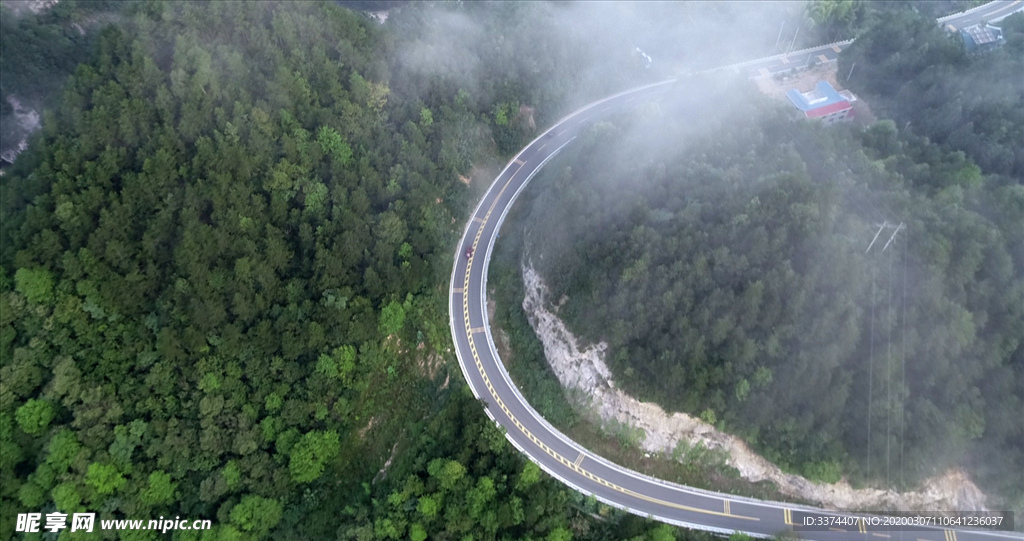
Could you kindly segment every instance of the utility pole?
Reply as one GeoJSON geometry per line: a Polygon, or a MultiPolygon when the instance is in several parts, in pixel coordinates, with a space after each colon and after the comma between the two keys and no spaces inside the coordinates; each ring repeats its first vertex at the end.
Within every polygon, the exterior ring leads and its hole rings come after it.
{"type": "Polygon", "coordinates": [[[882,249],[882,253],[891,245],[897,234],[905,225],[902,221],[896,228],[889,240],[882,249]]]}
{"type": "Polygon", "coordinates": [[[884,222],[879,225],[879,229],[866,250],[865,251],[865,255],[869,251],[880,235],[884,228],[888,227],[888,222],[884,222]]]}
{"type": "Polygon", "coordinates": [[[889,224],[886,220],[881,224],[876,224],[880,228],[865,251],[865,254],[869,252],[871,248],[875,243],[883,230],[889,228],[894,230],[890,238],[883,247],[882,252],[889,247],[895,238],[897,233],[906,225],[902,222],[897,225],[889,224]]]}
{"type": "Polygon", "coordinates": [[[855,61],[852,65],[847,77],[846,80],[848,82],[856,65],[855,61]]]}
{"type": "Polygon", "coordinates": [[[798,26],[790,45],[786,52],[789,53],[792,49],[795,43],[795,41],[799,33],[800,27],[798,26]]]}
{"type": "Polygon", "coordinates": [[[778,46],[780,42],[785,23],[785,19],[783,19],[779,32],[775,46],[773,48],[773,52],[778,50],[778,46]]]}

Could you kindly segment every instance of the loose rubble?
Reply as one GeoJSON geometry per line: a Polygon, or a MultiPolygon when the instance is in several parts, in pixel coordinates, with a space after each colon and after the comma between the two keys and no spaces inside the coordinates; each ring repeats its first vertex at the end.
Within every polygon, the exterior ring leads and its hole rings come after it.
{"type": "Polygon", "coordinates": [[[816,502],[823,507],[839,510],[887,510],[894,511],[935,510],[986,511],[986,497],[962,471],[953,470],[927,481],[919,491],[901,493],[890,490],[853,488],[845,481],[833,484],[814,483],[800,476],[787,473],[755,453],[739,438],[722,432],[701,420],[682,413],[667,414],[659,405],[638,400],[616,388],[612,375],[603,360],[608,345],[604,343],[583,347],[546,303],[547,288],[531,264],[523,264],[523,275],[526,291],[523,306],[532,327],[544,346],[545,356],[566,393],[572,397],[591,396],[590,404],[577,404],[596,416],[604,425],[618,423],[641,429],[645,435],[640,445],[645,453],[662,453],[669,457],[680,442],[725,451],[729,457],[727,464],[737,469],[742,477],[752,482],[768,480],[777,485],[780,491],[795,498],[816,502]]]}

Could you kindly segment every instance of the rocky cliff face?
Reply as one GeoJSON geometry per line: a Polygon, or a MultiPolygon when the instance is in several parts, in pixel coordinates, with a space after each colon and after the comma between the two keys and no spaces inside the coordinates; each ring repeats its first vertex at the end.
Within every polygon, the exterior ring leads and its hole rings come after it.
{"type": "Polygon", "coordinates": [[[603,360],[607,347],[604,343],[582,347],[546,301],[548,291],[541,278],[531,265],[523,265],[523,275],[526,292],[523,307],[534,330],[543,344],[546,358],[565,391],[580,391],[572,394],[593,397],[588,407],[604,423],[620,423],[643,430],[645,436],[641,444],[645,451],[670,455],[680,442],[724,451],[729,455],[728,464],[737,469],[744,478],[753,482],[771,480],[783,492],[797,498],[813,501],[824,507],[839,510],[889,510],[893,511],[936,510],[985,511],[986,497],[962,471],[953,471],[929,480],[918,491],[902,493],[877,489],[854,489],[844,481],[833,484],[814,483],[802,477],[786,473],[749,449],[745,443],[736,437],[719,431],[701,420],[682,413],[669,414],[656,404],[637,400],[616,388],[611,373],[603,360]]]}
{"type": "MultiPolygon", "coordinates": [[[[21,100],[13,94],[8,94],[5,98],[13,110],[10,115],[5,115],[0,121],[0,161],[13,163],[16,157],[27,148],[29,136],[41,127],[40,114],[35,110],[22,104],[21,100]]],[[[25,15],[38,15],[58,4],[60,0],[1,0],[0,4],[11,16],[18,17],[25,15]]],[[[81,33],[81,27],[77,27],[81,33]]]]}
{"type": "Polygon", "coordinates": [[[59,3],[59,0],[4,0],[1,5],[10,10],[14,15],[19,16],[30,11],[33,14],[39,14],[59,3]]]}
{"type": "Polygon", "coordinates": [[[37,111],[23,106],[18,98],[13,95],[8,95],[6,99],[13,109],[10,119],[4,119],[5,124],[0,142],[0,159],[9,163],[13,163],[17,155],[26,149],[28,137],[40,127],[40,116],[37,111]]]}

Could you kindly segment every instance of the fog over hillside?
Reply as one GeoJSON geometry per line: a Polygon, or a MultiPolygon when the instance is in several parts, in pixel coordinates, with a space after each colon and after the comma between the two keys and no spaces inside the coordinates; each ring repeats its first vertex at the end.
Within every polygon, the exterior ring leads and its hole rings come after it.
{"type": "Polygon", "coordinates": [[[552,299],[567,298],[559,313],[588,342],[608,341],[608,364],[625,390],[668,409],[719,420],[783,467],[823,481],[846,476],[878,486],[908,488],[921,479],[961,466],[1016,503],[1020,478],[1005,475],[1023,460],[1019,422],[1024,388],[1021,357],[1024,286],[1019,240],[1022,229],[1019,186],[985,173],[960,152],[949,151],[912,134],[901,135],[890,120],[867,128],[852,124],[827,127],[794,118],[787,105],[759,96],[748,83],[728,79],[684,81],[657,103],[608,122],[597,122],[537,178],[523,248],[552,289],[552,299]]]}
{"type": "MultiPolygon", "coordinates": [[[[402,68],[398,75],[422,82],[425,77],[438,76],[453,88],[465,89],[473,101],[485,102],[513,89],[525,92],[531,106],[542,108],[550,120],[613,90],[619,90],[696,71],[784,51],[804,17],[801,3],[793,2],[582,2],[578,3],[531,3],[528,7],[510,3],[488,4],[416,4],[395,8],[386,24],[395,26],[400,36],[420,35],[399,41],[393,54],[402,68]],[[497,10],[497,17],[480,16],[497,10]]],[[[421,92],[431,87],[420,85],[421,92]]]]}
{"type": "MultiPolygon", "coordinates": [[[[511,156],[566,113],[611,93],[680,76],[665,96],[619,115],[594,119],[533,182],[501,240],[518,239],[509,265],[519,272],[522,252],[535,257],[569,327],[588,342],[607,341],[615,380],[635,396],[694,414],[740,437],[784,468],[812,477],[894,486],[961,466],[1024,513],[1023,348],[1024,193],[1016,176],[991,173],[982,157],[989,140],[1002,146],[990,163],[1007,165],[1020,117],[1009,97],[990,107],[960,95],[971,79],[945,87],[959,92],[951,103],[932,93],[928,105],[969,128],[948,132],[912,117],[914,91],[901,91],[877,111],[884,120],[869,127],[796,122],[790,105],[759,95],[740,73],[682,76],[863,30],[906,3],[814,2],[819,12],[791,2],[469,2],[373,4],[376,16],[324,2],[60,2],[38,15],[2,13],[0,85],[3,138],[16,109],[8,95],[39,114],[40,128],[0,179],[0,518],[0,539],[15,538],[29,514],[96,512],[98,520],[178,516],[211,521],[210,539],[494,539],[711,541],[708,535],[625,515],[554,480],[510,445],[465,384],[452,343],[448,306],[452,259],[477,198],[511,156]],[[905,224],[890,249],[863,252],[882,221],[905,224]],[[961,150],[964,139],[987,142],[961,150]]],[[[866,74],[891,84],[905,67],[919,89],[933,77],[960,77],[960,61],[977,81],[1006,76],[1005,56],[1019,53],[1007,18],[1007,50],[986,57],[956,54],[940,73],[928,68],[953,42],[932,22],[893,17],[864,59],[895,53],[866,74]]],[[[704,462],[674,465],[709,488],[774,499],[772,487],[750,486],[704,462]]],[[[537,344],[526,323],[508,328],[518,367],[527,367],[537,344]]],[[[571,416],[556,384],[542,399],[571,416]]],[[[520,297],[495,306],[523,318],[520,297]]],[[[867,82],[862,91],[873,106],[887,100],[867,82]]],[[[522,287],[508,272],[489,284],[522,287]]]]}

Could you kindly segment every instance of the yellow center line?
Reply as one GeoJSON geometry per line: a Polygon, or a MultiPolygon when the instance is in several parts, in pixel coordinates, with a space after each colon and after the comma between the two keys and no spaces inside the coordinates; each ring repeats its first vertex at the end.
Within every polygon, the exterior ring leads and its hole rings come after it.
{"type": "Polygon", "coordinates": [[[585,457],[585,455],[581,452],[579,456],[575,462],[572,464],[577,467],[581,464],[585,457]]]}
{"type": "MultiPolygon", "coordinates": [[[[577,464],[570,463],[566,458],[543,443],[519,422],[498,395],[485,370],[476,346],[470,321],[468,295],[463,295],[463,309],[469,347],[479,373],[492,397],[499,407],[519,430],[555,460],[567,465],[571,464],[571,468],[589,479],[618,492],[649,502],[686,511],[711,515],[728,516],[755,521],[759,518],[734,515],[688,506],[647,496],[610,482],[584,469],[577,464]]],[[[509,179],[499,192],[482,219],[472,245],[473,251],[468,259],[464,280],[464,290],[468,291],[472,267],[475,259],[475,252],[482,236],[483,231],[497,203],[523,165],[519,159],[515,160],[521,166],[510,175],[509,179]]]]}
{"type": "Polygon", "coordinates": [[[890,538],[891,536],[886,534],[876,533],[872,533],[872,536],[884,538],[890,538]]]}
{"type": "Polygon", "coordinates": [[[829,530],[832,531],[841,532],[845,532],[846,530],[838,528],[830,527],[829,526],[829,530]]]}
{"type": "Polygon", "coordinates": [[[833,44],[832,49],[837,53],[841,52],[841,50],[838,45],[834,45],[833,44]]]}
{"type": "Polygon", "coordinates": [[[817,56],[821,62],[828,62],[828,58],[825,55],[821,54],[817,56]]]}
{"type": "Polygon", "coordinates": [[[858,521],[858,528],[860,533],[866,534],[866,521],[865,519],[861,519],[859,520],[858,521]]]}
{"type": "Polygon", "coordinates": [[[485,332],[485,327],[478,327],[470,329],[470,332],[475,333],[485,332]]]}
{"type": "Polygon", "coordinates": [[[723,499],[724,505],[724,514],[726,515],[730,515],[730,501],[726,499],[724,501],[723,499]]]}

